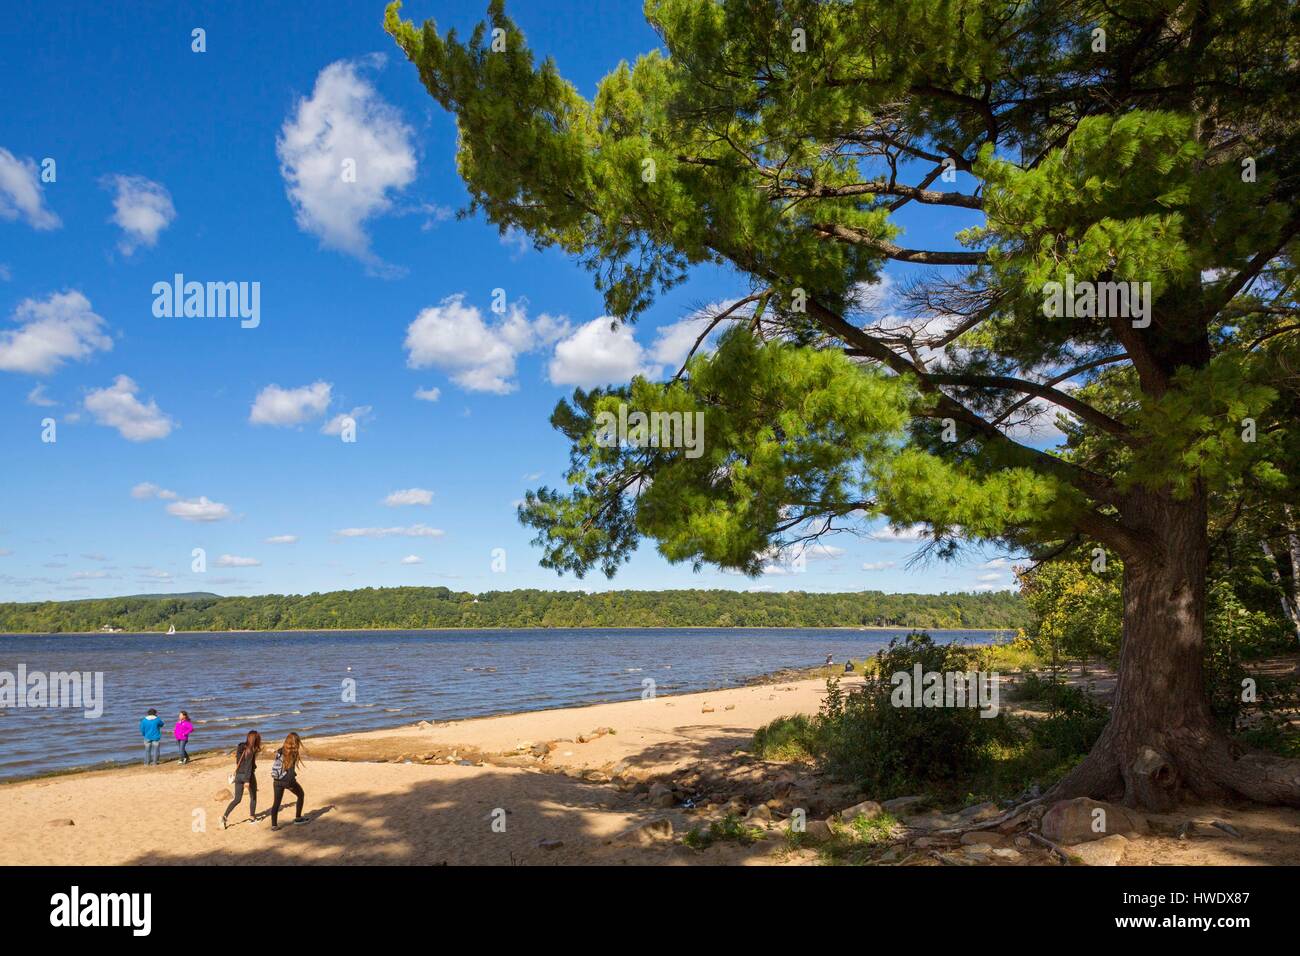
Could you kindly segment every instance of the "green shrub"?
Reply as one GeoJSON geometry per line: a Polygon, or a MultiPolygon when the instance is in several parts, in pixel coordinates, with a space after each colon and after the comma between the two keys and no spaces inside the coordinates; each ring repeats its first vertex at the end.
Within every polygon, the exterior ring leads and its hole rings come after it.
{"type": "Polygon", "coordinates": [[[1040,747],[1053,751],[1058,758],[1067,758],[1086,754],[1097,740],[1109,719],[1109,711],[1080,688],[1047,681],[1043,698],[1050,704],[1051,711],[1045,718],[1032,720],[1029,725],[1033,740],[1040,747]]]}
{"type": "Polygon", "coordinates": [[[881,799],[943,785],[974,772],[982,761],[981,750],[986,744],[1009,733],[1004,717],[983,718],[974,707],[899,707],[892,704],[891,674],[911,671],[918,663],[924,673],[975,670],[975,651],[957,646],[936,644],[927,634],[911,634],[876,653],[875,670],[880,676],[855,693],[844,695],[835,680],[828,681],[828,695],[815,727],[823,767],[831,776],[850,781],[881,799]]]}

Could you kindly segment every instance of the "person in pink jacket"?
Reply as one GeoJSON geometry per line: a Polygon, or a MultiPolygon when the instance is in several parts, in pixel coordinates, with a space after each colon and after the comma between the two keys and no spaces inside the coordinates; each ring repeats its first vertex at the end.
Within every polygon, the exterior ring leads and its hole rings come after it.
{"type": "Polygon", "coordinates": [[[193,726],[186,711],[180,711],[178,719],[174,727],[174,736],[180,751],[179,763],[184,764],[189,762],[187,747],[188,740],[193,730],[193,726]]]}

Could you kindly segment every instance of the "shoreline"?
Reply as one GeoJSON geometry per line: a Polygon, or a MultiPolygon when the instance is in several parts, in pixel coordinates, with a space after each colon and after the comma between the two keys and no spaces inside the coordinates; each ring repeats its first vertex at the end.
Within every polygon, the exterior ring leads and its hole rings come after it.
{"type": "MultiPolygon", "coordinates": [[[[650,802],[648,780],[683,778],[715,765],[729,765],[757,728],[784,714],[817,711],[825,690],[823,680],[808,679],[511,714],[305,738],[307,760],[300,778],[307,792],[306,816],[313,824],[272,833],[262,818],[270,803],[269,762],[279,740],[265,740],[258,776],[262,789],[256,825],[240,819],[247,806],[232,815],[232,829],[223,830],[217,820],[230,796],[228,751],[191,752],[191,764],[178,765],[174,758],[154,768],[140,763],[63,772],[0,784],[0,845],[7,847],[0,864],[99,865],[274,863],[286,864],[676,862],[661,855],[694,854],[689,848],[667,843],[650,855],[617,840],[618,835],[667,811],[684,833],[691,811],[650,802]],[[508,832],[493,831],[486,817],[496,807],[510,814],[508,832]],[[141,792],[149,793],[150,813],[140,813],[141,792]]],[[[711,783],[734,793],[741,782],[711,783]]]]}
{"type": "MultiPolygon", "coordinates": [[[[625,701],[599,701],[521,710],[506,711],[445,720],[408,722],[361,730],[322,735],[317,739],[324,740],[354,736],[360,734],[385,734],[424,724],[440,727],[454,726],[474,721],[526,716],[533,714],[563,713],[587,708],[632,702],[635,698],[625,701]]],[[[668,700],[700,694],[719,693],[747,687],[757,687],[808,680],[824,680],[825,665],[815,665],[805,668],[783,668],[757,675],[741,678],[735,686],[718,688],[711,690],[688,690],[673,694],[658,694],[657,699],[668,700]]],[[[53,769],[30,774],[0,779],[0,791],[4,786],[73,775],[106,772],[130,768],[139,764],[138,759],[110,760],[95,764],[53,769]]],[[[203,750],[190,750],[191,759],[231,753],[230,747],[214,747],[203,750]]],[[[176,763],[173,757],[163,763],[176,763]]]]}
{"type": "Polygon", "coordinates": [[[122,636],[145,635],[182,636],[241,634],[313,634],[388,632],[395,633],[414,633],[500,631],[646,631],[654,630],[799,631],[896,631],[935,633],[958,632],[1015,633],[1018,627],[933,628],[909,625],[887,626],[765,626],[704,625],[600,626],[545,626],[531,625],[518,627],[498,626],[420,628],[365,627],[361,628],[291,628],[270,630],[252,629],[176,631],[174,635],[162,630],[144,631],[70,631],[48,632],[24,631],[0,631],[0,637],[122,636]]]}

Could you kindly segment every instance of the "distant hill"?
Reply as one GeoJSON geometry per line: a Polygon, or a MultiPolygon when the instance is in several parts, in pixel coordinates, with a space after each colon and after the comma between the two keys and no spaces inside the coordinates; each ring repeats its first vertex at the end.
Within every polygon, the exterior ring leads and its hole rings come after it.
{"type": "MultiPolygon", "coordinates": [[[[205,598],[218,599],[222,596],[212,592],[184,592],[180,593],[141,594],[121,596],[120,600],[149,600],[172,599],[196,599],[205,598]]],[[[114,600],[116,599],[82,599],[83,601],[114,600]]]]}
{"type": "Polygon", "coordinates": [[[180,631],[467,628],[488,627],[854,627],[969,628],[1012,629],[1026,625],[1029,615],[1018,594],[1010,591],[975,593],[893,594],[877,591],[831,593],[707,590],[613,591],[601,592],[524,590],[469,593],[444,588],[400,587],[292,595],[221,597],[215,594],[147,595],[74,601],[0,604],[0,633],[95,632],[106,626],[132,631],[166,630],[172,624],[180,631]]]}

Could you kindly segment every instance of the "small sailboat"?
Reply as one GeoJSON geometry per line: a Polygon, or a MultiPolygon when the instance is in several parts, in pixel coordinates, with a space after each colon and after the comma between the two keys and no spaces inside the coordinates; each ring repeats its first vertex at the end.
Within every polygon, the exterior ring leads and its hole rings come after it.
{"type": "Polygon", "coordinates": [[[176,629],[173,623],[169,628],[167,634],[170,636],[176,634],[176,629]]]}

